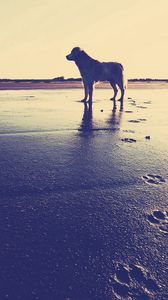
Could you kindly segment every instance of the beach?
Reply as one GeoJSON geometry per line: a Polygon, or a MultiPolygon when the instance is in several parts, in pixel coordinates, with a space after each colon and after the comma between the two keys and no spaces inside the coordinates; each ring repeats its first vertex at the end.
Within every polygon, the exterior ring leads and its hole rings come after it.
{"type": "MultiPolygon", "coordinates": [[[[32,80],[28,79],[22,80],[15,79],[17,80],[2,80],[4,79],[0,80],[0,90],[27,90],[50,89],[48,90],[57,89],[79,89],[83,88],[83,85],[82,81],[78,80],[68,80],[56,81],[52,79],[44,79],[32,80]]],[[[125,79],[125,83],[126,83],[128,89],[168,89],[168,81],[166,80],[129,80],[125,79]]],[[[96,88],[99,89],[107,89],[111,88],[109,82],[97,82],[96,84],[96,88]]]]}
{"type": "Polygon", "coordinates": [[[42,85],[29,85],[0,86],[0,205],[0,235],[1,239],[0,254],[1,278],[0,299],[23,300],[115,300],[119,299],[138,300],[168,300],[168,266],[167,262],[168,236],[168,157],[167,153],[168,141],[168,118],[167,83],[130,83],[126,92],[123,111],[119,109],[121,104],[117,101],[117,109],[113,110],[113,101],[109,100],[113,94],[112,88],[99,86],[94,92],[94,98],[92,108],[80,102],[83,96],[82,86],[50,86],[46,87],[47,83],[42,85]]]}

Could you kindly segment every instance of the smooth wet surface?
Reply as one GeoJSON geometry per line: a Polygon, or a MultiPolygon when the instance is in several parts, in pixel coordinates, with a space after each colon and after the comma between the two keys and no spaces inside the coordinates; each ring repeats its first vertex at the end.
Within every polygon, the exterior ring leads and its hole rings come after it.
{"type": "Polygon", "coordinates": [[[151,299],[164,300],[168,299],[168,266],[167,262],[168,236],[168,157],[167,153],[168,143],[168,90],[127,90],[123,111],[119,110],[119,101],[116,110],[112,110],[113,102],[109,100],[112,95],[112,90],[96,90],[92,108],[79,102],[83,95],[81,90],[32,91],[0,91],[0,248],[0,299],[20,300],[111,300],[119,299],[140,300],[151,299]]]}

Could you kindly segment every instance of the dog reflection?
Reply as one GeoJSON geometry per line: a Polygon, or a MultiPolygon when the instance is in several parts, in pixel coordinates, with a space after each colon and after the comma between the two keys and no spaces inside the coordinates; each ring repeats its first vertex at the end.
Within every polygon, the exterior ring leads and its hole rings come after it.
{"type": "Polygon", "coordinates": [[[81,125],[79,130],[82,131],[92,131],[93,129],[93,119],[92,121],[93,117],[92,110],[92,105],[90,104],[85,103],[84,106],[84,111],[82,120],[81,125]]]}
{"type": "Polygon", "coordinates": [[[112,113],[111,115],[107,122],[109,124],[111,128],[118,128],[120,126],[121,122],[123,109],[123,105],[121,104],[120,103],[120,108],[119,112],[116,113],[117,110],[115,101],[114,100],[113,105],[112,113]]]}
{"type": "MultiPolygon", "coordinates": [[[[116,111],[117,107],[115,98],[114,100],[113,98],[113,107],[112,111],[116,111]]],[[[120,102],[120,111],[123,111],[124,106],[123,108],[123,102],[120,102]]]]}
{"type": "Polygon", "coordinates": [[[106,119],[105,123],[108,124],[108,127],[103,125],[102,128],[97,128],[96,129],[95,124],[93,121],[92,104],[88,103],[85,103],[84,106],[84,110],[82,119],[80,127],[78,130],[84,132],[88,132],[90,133],[94,131],[101,130],[106,130],[106,131],[110,130],[114,131],[113,130],[119,129],[122,117],[123,106],[120,103],[120,110],[118,111],[117,112],[115,100],[113,103],[112,113],[108,119],[106,119]]]}

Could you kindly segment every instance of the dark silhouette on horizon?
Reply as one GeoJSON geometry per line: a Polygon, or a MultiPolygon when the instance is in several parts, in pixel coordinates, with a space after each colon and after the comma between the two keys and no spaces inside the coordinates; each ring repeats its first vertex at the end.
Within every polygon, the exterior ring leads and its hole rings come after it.
{"type": "MultiPolygon", "coordinates": [[[[49,83],[56,82],[65,82],[63,83],[70,82],[81,82],[82,80],[82,78],[77,78],[69,77],[71,78],[66,78],[63,76],[58,76],[60,77],[51,78],[35,79],[31,78],[23,79],[24,78],[16,79],[4,78],[0,78],[0,83],[7,82],[24,83],[24,82],[27,83],[31,82],[34,83],[40,83],[45,82],[49,83]]],[[[129,82],[168,82],[168,79],[164,79],[150,78],[134,78],[126,80],[129,82]]],[[[103,82],[107,82],[107,80],[103,80],[103,82]]]]}

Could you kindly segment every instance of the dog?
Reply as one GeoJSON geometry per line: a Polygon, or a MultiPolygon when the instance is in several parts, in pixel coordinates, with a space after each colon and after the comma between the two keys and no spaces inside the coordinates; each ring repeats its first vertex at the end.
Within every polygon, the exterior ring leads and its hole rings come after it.
{"type": "Polygon", "coordinates": [[[118,100],[121,101],[121,105],[123,105],[124,94],[125,90],[124,83],[124,78],[123,74],[124,70],[122,65],[120,63],[116,62],[100,62],[96,60],[91,57],[83,50],[79,47],[76,47],[72,49],[71,53],[66,56],[66,59],[70,61],[74,61],[78,68],[82,77],[83,82],[84,86],[84,99],[80,100],[83,102],[87,102],[87,98],[89,103],[93,102],[92,101],[93,91],[94,82],[95,83],[99,81],[109,81],[114,91],[114,96],[110,99],[115,101],[117,94],[118,91],[117,86],[120,88],[121,92],[121,98],[118,100]],[[89,100],[88,98],[89,95],[89,100]]]}

